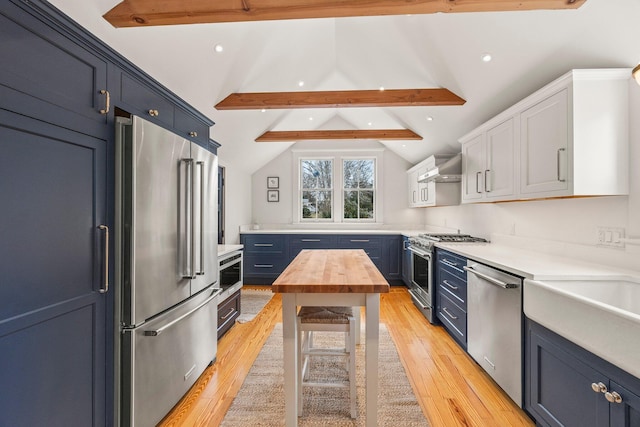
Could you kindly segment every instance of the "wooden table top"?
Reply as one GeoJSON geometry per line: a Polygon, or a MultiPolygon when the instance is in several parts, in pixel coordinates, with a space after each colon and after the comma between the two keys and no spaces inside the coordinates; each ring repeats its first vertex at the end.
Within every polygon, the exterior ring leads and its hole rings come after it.
{"type": "Polygon", "coordinates": [[[312,249],[310,250],[302,250],[277,279],[272,286],[272,292],[277,293],[389,293],[389,284],[365,252],[361,249],[330,249],[324,250],[312,249]]]}

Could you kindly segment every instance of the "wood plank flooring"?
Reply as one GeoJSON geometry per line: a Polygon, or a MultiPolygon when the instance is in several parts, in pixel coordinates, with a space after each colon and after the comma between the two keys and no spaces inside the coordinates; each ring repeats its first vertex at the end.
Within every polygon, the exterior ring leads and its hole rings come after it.
{"type": "MultiPolygon", "coordinates": [[[[534,423],[450,337],[443,328],[429,324],[414,306],[405,287],[392,287],[390,293],[381,295],[380,316],[381,322],[385,323],[395,343],[413,390],[431,427],[474,426],[478,427],[521,426],[534,427],[534,423]]],[[[234,325],[219,342],[216,363],[209,367],[189,392],[163,420],[159,426],[187,427],[216,426],[220,424],[259,352],[276,323],[281,321],[281,298],[277,293],[259,315],[251,322],[234,325]]],[[[264,287],[244,285],[248,288],[259,289],[264,287]]]]}

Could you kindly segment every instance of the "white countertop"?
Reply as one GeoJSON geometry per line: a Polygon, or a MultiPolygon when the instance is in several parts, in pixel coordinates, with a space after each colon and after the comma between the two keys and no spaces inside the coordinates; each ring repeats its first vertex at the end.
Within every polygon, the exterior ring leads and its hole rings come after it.
{"type": "MultiPolygon", "coordinates": [[[[411,237],[430,232],[443,232],[442,229],[419,229],[414,230],[404,229],[334,229],[316,229],[302,228],[298,229],[294,228],[261,228],[259,229],[244,229],[240,231],[240,234],[366,234],[373,235],[377,234],[384,235],[401,235],[411,237]]],[[[453,232],[449,230],[448,232],[453,232]]]]}
{"type": "Polygon", "coordinates": [[[220,257],[236,251],[241,250],[243,249],[243,245],[239,244],[240,245],[218,245],[218,250],[217,248],[218,253],[218,257],[220,257]]]}
{"type": "Polygon", "coordinates": [[[537,280],[576,280],[593,278],[608,279],[616,279],[624,277],[638,277],[640,272],[618,268],[554,254],[524,249],[499,243],[436,243],[436,247],[442,248],[490,266],[495,267],[522,277],[537,280]]]}

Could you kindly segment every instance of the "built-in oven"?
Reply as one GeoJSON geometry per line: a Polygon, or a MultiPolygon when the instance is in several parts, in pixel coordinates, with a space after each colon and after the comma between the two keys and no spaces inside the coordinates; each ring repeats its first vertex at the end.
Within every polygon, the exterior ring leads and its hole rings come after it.
{"type": "Polygon", "coordinates": [[[242,260],[243,258],[242,251],[237,251],[219,259],[219,280],[220,286],[223,292],[231,288],[239,288],[242,284],[243,277],[242,276],[242,260]]]}
{"type": "Polygon", "coordinates": [[[434,315],[433,311],[434,303],[434,294],[432,291],[432,254],[430,250],[427,250],[410,245],[408,248],[411,252],[411,263],[410,286],[409,291],[415,304],[426,318],[432,323],[434,322],[434,315]]]}

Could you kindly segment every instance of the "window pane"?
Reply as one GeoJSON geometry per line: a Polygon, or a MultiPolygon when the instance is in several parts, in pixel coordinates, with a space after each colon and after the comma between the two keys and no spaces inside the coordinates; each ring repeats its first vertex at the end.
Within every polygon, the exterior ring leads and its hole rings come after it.
{"type": "Polygon", "coordinates": [[[374,159],[368,160],[360,160],[358,165],[359,173],[359,188],[374,188],[374,179],[375,175],[374,170],[375,170],[374,163],[374,159]]]}
{"type": "Polygon", "coordinates": [[[302,196],[302,218],[316,218],[317,208],[317,201],[314,192],[310,191],[303,191],[302,196]]]}
{"type": "Polygon", "coordinates": [[[343,176],[344,174],[343,188],[345,189],[358,188],[358,169],[356,161],[350,160],[345,160],[343,163],[343,176]]]}
{"type": "Polygon", "coordinates": [[[301,160],[301,167],[302,171],[301,175],[302,183],[302,188],[309,189],[328,189],[332,188],[332,160],[301,160]]]}
{"type": "Polygon", "coordinates": [[[360,196],[359,205],[359,217],[365,219],[370,219],[374,218],[374,192],[366,190],[359,192],[360,196]]]}
{"type": "Polygon", "coordinates": [[[344,191],[344,218],[353,219],[358,217],[358,191],[344,191]]]}
{"type": "Polygon", "coordinates": [[[317,194],[318,201],[317,210],[318,211],[317,218],[329,219],[332,217],[331,212],[332,207],[331,200],[331,191],[318,191],[317,194]]]}

